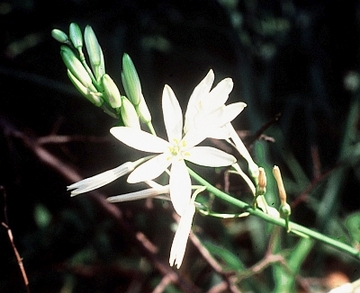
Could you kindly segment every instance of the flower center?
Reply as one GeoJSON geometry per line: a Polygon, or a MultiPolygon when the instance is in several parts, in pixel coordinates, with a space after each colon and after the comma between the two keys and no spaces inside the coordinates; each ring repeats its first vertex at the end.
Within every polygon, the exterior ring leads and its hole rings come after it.
{"type": "Polygon", "coordinates": [[[184,140],[178,141],[177,139],[173,139],[173,141],[169,148],[170,155],[173,157],[178,157],[179,159],[183,159],[184,157],[189,155],[189,154],[186,150],[186,141],[184,140]]]}

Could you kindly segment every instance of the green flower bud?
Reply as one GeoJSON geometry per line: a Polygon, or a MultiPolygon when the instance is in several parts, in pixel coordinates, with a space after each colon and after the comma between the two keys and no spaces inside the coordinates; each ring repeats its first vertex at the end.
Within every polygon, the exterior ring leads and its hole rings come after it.
{"type": "Polygon", "coordinates": [[[122,106],[120,111],[121,115],[123,121],[125,126],[134,128],[139,129],[140,129],[140,125],[139,118],[136,111],[134,106],[125,96],[121,96],[122,100],[122,106]]]}
{"type": "Polygon", "coordinates": [[[101,106],[103,102],[100,96],[101,96],[101,94],[97,92],[94,86],[92,85],[89,87],[84,86],[71,72],[68,68],[67,73],[69,78],[73,84],[78,90],[81,94],[91,102],[98,107],[100,107],[101,106]]]}
{"type": "Polygon", "coordinates": [[[124,88],[128,97],[135,106],[139,106],[141,99],[141,85],[139,77],[135,67],[129,55],[125,53],[124,54],[122,60],[122,62],[123,70],[121,75],[124,88]]]}
{"type": "Polygon", "coordinates": [[[52,37],[57,41],[61,43],[68,44],[70,44],[69,38],[67,34],[64,32],[58,29],[53,29],[51,32],[52,37]]]}
{"type": "Polygon", "coordinates": [[[104,89],[104,93],[105,97],[111,106],[112,108],[116,109],[121,107],[121,98],[120,93],[118,88],[114,82],[108,74],[104,74],[102,77],[102,85],[104,89]]]}
{"type": "Polygon", "coordinates": [[[139,104],[137,108],[137,112],[142,122],[146,123],[150,123],[151,121],[151,115],[146,103],[145,99],[144,98],[141,93],[141,99],[139,104]]]}
{"type": "Polygon", "coordinates": [[[75,23],[71,23],[69,28],[69,32],[70,38],[75,48],[79,50],[80,48],[80,51],[83,46],[83,39],[81,31],[79,26],[75,23]]]}
{"type": "Polygon", "coordinates": [[[86,47],[90,61],[91,67],[94,73],[97,80],[101,80],[100,79],[104,73],[105,75],[105,69],[104,58],[102,50],[99,44],[95,34],[91,26],[85,26],[84,36],[86,47]]]}
{"type": "Polygon", "coordinates": [[[281,204],[279,209],[280,215],[283,218],[288,218],[291,214],[291,208],[289,204],[287,203],[283,203],[285,204],[281,204]]]}
{"type": "Polygon", "coordinates": [[[65,46],[61,46],[61,50],[60,52],[63,60],[66,66],[70,71],[85,87],[88,87],[92,86],[92,82],[91,78],[79,60],[74,53],[69,47],[65,46]]]}

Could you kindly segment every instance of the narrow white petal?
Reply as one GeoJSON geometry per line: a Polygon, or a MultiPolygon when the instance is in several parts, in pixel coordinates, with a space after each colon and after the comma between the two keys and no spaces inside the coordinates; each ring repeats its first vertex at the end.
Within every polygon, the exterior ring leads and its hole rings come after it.
{"type": "Polygon", "coordinates": [[[125,194],[108,197],[107,200],[108,201],[112,203],[130,201],[148,198],[149,197],[153,197],[158,195],[163,194],[169,193],[169,185],[165,185],[167,186],[162,186],[155,188],[150,188],[139,191],[129,193],[125,194]]]}
{"type": "Polygon", "coordinates": [[[246,104],[242,102],[238,102],[226,106],[224,105],[213,112],[203,116],[198,119],[197,124],[197,129],[208,129],[219,128],[224,126],[228,123],[232,121],[237,116],[241,113],[246,106],[246,104]]]}
{"type": "Polygon", "coordinates": [[[210,69],[208,73],[205,77],[195,88],[189,99],[187,107],[185,114],[185,119],[184,132],[186,133],[191,129],[194,122],[195,117],[197,116],[199,112],[203,110],[202,100],[206,99],[206,98],[209,93],[211,88],[214,81],[214,73],[212,69],[210,69]]]}
{"type": "Polygon", "coordinates": [[[185,163],[183,160],[177,161],[174,160],[171,167],[169,184],[170,186],[170,197],[174,208],[177,213],[181,216],[184,212],[185,207],[189,200],[191,195],[191,180],[185,163]]]}
{"type": "Polygon", "coordinates": [[[253,177],[257,177],[258,175],[258,167],[256,163],[253,160],[248,150],[241,139],[236,132],[231,123],[228,123],[226,126],[229,131],[231,135],[230,136],[235,145],[236,148],[239,153],[248,163],[248,167],[250,172],[253,177]]]}
{"type": "Polygon", "coordinates": [[[119,126],[121,127],[112,127],[109,132],[116,138],[125,144],[131,147],[142,151],[149,152],[159,153],[164,152],[167,148],[169,144],[166,140],[163,139],[141,130],[133,128],[119,126]]]}
{"type": "Polygon", "coordinates": [[[229,138],[231,135],[226,126],[224,126],[222,127],[209,129],[207,136],[208,138],[223,139],[225,140],[229,138]]]}
{"type": "Polygon", "coordinates": [[[173,91],[170,86],[166,85],[164,87],[162,98],[162,106],[165,126],[167,133],[168,138],[171,143],[175,138],[178,142],[181,140],[183,123],[182,111],[178,101],[173,91]]]}
{"type": "Polygon", "coordinates": [[[203,79],[194,89],[189,99],[188,105],[188,109],[191,110],[192,107],[200,102],[204,95],[206,95],[209,93],[212,86],[215,78],[214,73],[212,69],[210,69],[206,76],[203,79]]]}
{"type": "Polygon", "coordinates": [[[236,158],[233,156],[213,147],[203,146],[198,146],[189,150],[189,156],[186,157],[186,160],[204,166],[215,167],[228,166],[233,164],[236,162],[236,158]]]}
{"type": "Polygon", "coordinates": [[[171,266],[175,265],[179,269],[182,263],[184,256],[186,248],[187,241],[191,230],[193,219],[195,212],[195,208],[194,204],[191,199],[189,204],[188,202],[184,213],[181,218],[177,229],[175,234],[170,253],[169,262],[171,266]]]}
{"type": "Polygon", "coordinates": [[[113,169],[109,170],[88,178],[82,180],[68,186],[67,185],[67,190],[71,190],[71,196],[73,196],[91,191],[101,187],[113,181],[122,176],[131,172],[136,166],[136,162],[127,162],[113,169]]]}
{"type": "Polygon", "coordinates": [[[160,154],[144,163],[135,169],[128,177],[127,181],[130,183],[135,183],[154,179],[161,175],[171,163],[171,160],[168,159],[168,154],[160,154]]]}
{"type": "Polygon", "coordinates": [[[229,97],[229,95],[233,88],[233,82],[231,78],[225,78],[216,85],[211,91],[206,100],[204,100],[204,104],[208,111],[210,112],[220,107],[225,104],[229,97]]]}

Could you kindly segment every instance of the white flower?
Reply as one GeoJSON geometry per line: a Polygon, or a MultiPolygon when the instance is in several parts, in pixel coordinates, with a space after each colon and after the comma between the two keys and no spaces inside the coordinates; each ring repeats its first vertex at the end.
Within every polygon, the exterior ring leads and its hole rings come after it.
{"type": "Polygon", "coordinates": [[[191,198],[184,210],[184,212],[180,219],[174,238],[171,249],[170,253],[169,262],[170,266],[177,265],[175,266],[179,269],[182,263],[184,257],[187,241],[191,230],[193,218],[195,213],[194,199],[191,198]]]}
{"type": "MultiPolygon", "coordinates": [[[[165,85],[162,98],[162,104],[165,126],[168,138],[168,141],[138,129],[126,127],[113,127],[110,131],[117,139],[133,148],[143,151],[148,152],[158,153],[158,155],[147,161],[135,169],[128,177],[128,183],[135,183],[154,179],[160,176],[171,165],[169,182],[170,188],[170,197],[175,210],[179,215],[183,214],[186,206],[191,194],[191,180],[184,159],[202,166],[217,167],[231,165],[237,161],[234,157],[222,151],[212,147],[202,146],[195,146],[205,139],[212,128],[219,128],[229,122],[234,117],[218,116],[210,125],[206,119],[203,126],[200,121],[196,121],[199,126],[197,129],[190,129],[183,137],[183,120],[181,108],[175,94],[169,86],[165,85]]],[[[223,115],[229,114],[226,110],[223,115]]]]}
{"type": "Polygon", "coordinates": [[[240,102],[234,103],[226,106],[225,104],[233,87],[233,83],[231,78],[226,78],[221,81],[211,90],[214,80],[214,73],[210,69],[208,73],[205,77],[194,90],[190,98],[185,116],[185,122],[184,131],[185,133],[193,129],[201,128],[205,125],[211,125],[213,121],[220,119],[228,118],[226,123],[220,123],[221,127],[219,128],[210,128],[212,132],[208,133],[208,137],[223,139],[231,139],[235,147],[243,158],[248,162],[250,172],[253,177],[257,179],[258,171],[258,167],[252,158],[247,149],[230,122],[246,107],[246,103],[240,102]]]}
{"type": "Polygon", "coordinates": [[[221,81],[211,90],[214,80],[214,73],[210,69],[208,73],[204,78],[195,88],[189,100],[185,116],[184,134],[194,130],[207,132],[207,137],[211,137],[215,138],[224,139],[228,138],[230,135],[225,127],[232,120],[247,106],[244,102],[239,102],[228,105],[225,104],[233,87],[233,82],[231,78],[226,78],[221,81]]]}

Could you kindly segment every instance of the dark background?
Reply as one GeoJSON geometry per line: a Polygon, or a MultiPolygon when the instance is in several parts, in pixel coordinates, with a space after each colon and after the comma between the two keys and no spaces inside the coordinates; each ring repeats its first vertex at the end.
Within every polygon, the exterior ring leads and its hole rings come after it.
{"type": "MultiPolygon", "coordinates": [[[[70,22],[77,22],[82,29],[88,24],[92,26],[104,51],[107,71],[120,85],[121,56],[125,51],[133,58],[141,79],[144,95],[153,114],[155,127],[163,127],[159,103],[164,83],[171,84],[183,107],[197,82],[213,67],[217,81],[232,76],[235,86],[229,101],[244,101],[249,105],[233,125],[239,130],[247,130],[246,142],[250,142],[257,131],[272,120],[272,125],[263,132],[273,138],[272,126],[280,130],[283,138],[272,143],[263,142],[269,150],[268,163],[283,166],[284,177],[289,176],[286,154],[292,154],[312,185],[289,191],[290,200],[299,203],[294,211],[295,219],[311,226],[316,225],[316,209],[308,207],[308,201],[296,200],[308,189],[312,191],[325,180],[328,173],[340,166],[346,166],[349,170],[341,181],[341,190],[330,207],[334,217],[342,217],[360,208],[357,155],[347,154],[345,161],[341,155],[349,114],[358,96],[360,6],[358,1],[233,1],[98,1],[70,0],[65,1],[25,0],[0,3],[0,123],[2,131],[0,138],[0,183],[6,196],[1,195],[1,219],[10,225],[29,277],[31,292],[58,292],[67,284],[72,284],[74,292],[150,292],[160,280],[157,269],[136,270],[137,262],[145,255],[126,231],[141,231],[160,247],[159,258],[166,262],[172,236],[167,239],[162,235],[172,235],[167,223],[172,221],[171,210],[161,205],[145,206],[143,202],[121,205],[126,225],[120,227],[95,201],[83,196],[71,199],[65,187],[72,181],[38,158],[30,146],[24,143],[23,136],[33,139],[51,134],[64,135],[87,135],[99,137],[96,142],[84,140],[63,144],[52,143],[44,147],[86,177],[116,166],[132,155],[108,135],[108,129],[116,122],[78,94],[68,79],[59,52],[60,45],[51,36],[51,30],[58,27],[67,33],[70,22]],[[131,291],[132,281],[138,273],[143,280],[140,291],[131,291]],[[91,270],[72,265],[88,263],[91,270]],[[41,226],[41,214],[45,217],[45,224],[41,226]]],[[[25,292],[5,229],[0,229],[0,292],[25,292]]],[[[104,194],[119,194],[127,188],[123,180],[104,188],[104,194]]],[[[349,143],[357,145],[357,115],[350,126],[354,131],[349,143]]],[[[198,288],[206,287],[200,280],[192,280],[198,288]]],[[[325,229],[323,221],[319,220],[317,228],[325,229]]]]}

